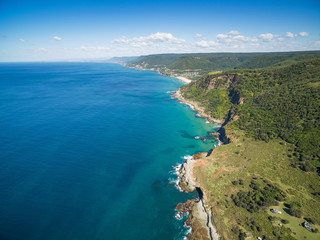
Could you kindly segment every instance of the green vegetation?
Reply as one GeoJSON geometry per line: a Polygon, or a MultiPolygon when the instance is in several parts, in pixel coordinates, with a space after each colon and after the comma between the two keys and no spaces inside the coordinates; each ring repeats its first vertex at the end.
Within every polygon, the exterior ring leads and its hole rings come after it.
{"type": "Polygon", "coordinates": [[[194,100],[200,102],[214,118],[227,118],[228,114],[239,119],[229,124],[229,127],[236,129],[243,130],[247,135],[266,142],[279,137],[289,143],[295,144],[290,157],[296,162],[291,165],[297,167],[307,172],[319,169],[320,165],[320,88],[318,84],[320,81],[320,60],[316,59],[299,63],[292,65],[279,68],[271,68],[256,70],[233,70],[217,74],[207,75],[200,80],[181,88],[183,94],[185,98],[194,100]]]}
{"type": "Polygon", "coordinates": [[[287,210],[290,215],[295,217],[300,218],[302,217],[301,204],[298,202],[293,202],[287,205],[288,209],[289,210],[287,210]]]}
{"type": "Polygon", "coordinates": [[[152,55],[142,56],[134,60],[129,62],[128,65],[131,66],[139,64],[140,65],[144,63],[148,64],[147,65],[146,68],[163,67],[168,66],[172,64],[179,59],[185,55],[183,54],[158,54],[156,55],[152,55]]]}
{"type": "Polygon", "coordinates": [[[206,110],[206,112],[210,113],[214,118],[222,119],[226,117],[229,111],[232,106],[232,100],[229,96],[230,92],[228,88],[230,83],[233,79],[235,75],[227,75],[229,74],[221,75],[217,75],[212,74],[203,77],[200,81],[197,81],[187,86],[187,88],[181,88],[183,92],[185,98],[195,100],[201,103],[206,110]],[[212,81],[213,78],[216,81],[212,81]]]}
{"type": "Polygon", "coordinates": [[[203,153],[201,160],[204,164],[197,165],[194,169],[194,173],[214,216],[214,223],[224,239],[243,239],[249,232],[254,238],[261,237],[265,239],[319,239],[320,207],[320,67],[320,59],[304,60],[304,56],[300,54],[299,59],[304,61],[298,62],[297,56],[275,64],[270,56],[270,63],[273,67],[252,70],[234,69],[218,73],[211,73],[194,82],[181,88],[181,92],[185,99],[196,102],[215,118],[225,119],[223,126],[230,143],[219,147],[208,157],[203,153]],[[303,226],[304,221],[307,221],[314,226],[311,232],[303,226]],[[269,209],[277,209],[283,214],[275,214],[269,209]]]}
{"type": "Polygon", "coordinates": [[[266,180],[261,180],[253,179],[249,185],[252,190],[247,192],[241,190],[235,195],[231,193],[231,198],[237,207],[238,206],[244,208],[250,212],[258,212],[267,209],[268,206],[278,205],[278,201],[284,201],[286,194],[275,186],[266,180]]]}
{"type": "Polygon", "coordinates": [[[314,227],[315,227],[313,232],[311,232],[306,229],[302,226],[302,223],[309,218],[305,218],[305,219],[293,217],[288,213],[287,214],[285,205],[287,204],[280,203],[280,206],[272,207],[283,212],[282,213],[279,217],[274,216],[274,214],[269,211],[267,212],[269,215],[268,220],[275,226],[282,224],[285,226],[290,228],[295,239],[313,239],[315,240],[319,238],[319,234],[314,234],[318,231],[316,231],[317,227],[316,223],[312,223],[314,227]]]}
{"type": "Polygon", "coordinates": [[[142,56],[134,60],[127,63],[128,66],[133,67],[141,66],[141,68],[159,70],[169,75],[173,74],[194,73],[189,75],[189,77],[195,76],[199,77],[204,74],[214,71],[218,71],[234,69],[256,69],[260,68],[285,66],[309,59],[320,58],[320,51],[310,51],[308,52],[298,52],[276,53],[204,53],[182,54],[162,54],[142,56]]]}
{"type": "MultiPolygon", "coordinates": [[[[301,226],[305,218],[310,218],[317,224],[320,220],[320,196],[316,196],[311,193],[320,190],[320,179],[316,172],[305,172],[290,166],[292,159],[287,156],[293,144],[282,144],[282,140],[274,139],[268,142],[240,136],[238,141],[220,146],[207,158],[205,153],[201,158],[208,163],[204,165],[195,167],[194,172],[201,186],[213,213],[215,225],[220,233],[227,239],[239,239],[240,229],[243,233],[250,232],[255,238],[264,236],[268,239],[277,239],[281,237],[285,239],[309,239],[314,240],[319,239],[320,235],[309,231],[301,226]],[[294,217],[288,213],[290,203],[300,204],[301,218],[294,217]],[[269,209],[279,209],[283,214],[274,214],[269,209]],[[246,193],[242,199],[236,194],[240,192],[246,193]],[[238,205],[234,202],[232,195],[237,197],[238,205]],[[231,230],[235,228],[239,228],[238,233],[231,230]],[[255,226],[251,225],[254,220],[255,226]]],[[[241,132],[233,131],[237,136],[241,132]]],[[[319,229],[319,225],[315,224],[315,228],[319,229]]],[[[232,130],[227,128],[227,132],[232,130]]]]}

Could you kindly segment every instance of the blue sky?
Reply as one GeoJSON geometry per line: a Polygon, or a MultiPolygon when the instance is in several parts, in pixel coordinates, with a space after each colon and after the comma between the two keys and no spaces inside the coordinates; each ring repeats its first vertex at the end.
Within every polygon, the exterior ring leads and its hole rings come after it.
{"type": "Polygon", "coordinates": [[[276,1],[270,0],[249,1],[243,0],[189,0],[179,1],[155,0],[151,1],[139,0],[132,1],[118,0],[110,1],[104,0],[0,0],[0,61],[39,61],[72,60],[108,58],[115,56],[131,56],[158,53],[209,52],[254,52],[283,51],[320,50],[320,0],[291,1],[281,0],[276,1]]]}

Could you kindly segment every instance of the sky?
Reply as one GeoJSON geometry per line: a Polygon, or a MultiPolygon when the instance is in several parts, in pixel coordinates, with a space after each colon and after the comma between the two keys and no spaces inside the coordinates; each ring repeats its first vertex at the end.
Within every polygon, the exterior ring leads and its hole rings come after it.
{"type": "Polygon", "coordinates": [[[0,62],[29,61],[72,61],[96,59],[106,59],[116,56],[134,56],[162,53],[220,52],[271,52],[320,50],[320,0],[280,0],[276,1],[272,0],[175,0],[115,0],[111,1],[107,0],[0,0],[0,62]]]}

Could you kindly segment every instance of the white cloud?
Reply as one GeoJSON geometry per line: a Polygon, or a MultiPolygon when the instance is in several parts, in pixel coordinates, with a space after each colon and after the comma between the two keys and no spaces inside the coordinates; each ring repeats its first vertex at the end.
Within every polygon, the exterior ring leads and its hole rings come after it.
{"type": "Polygon", "coordinates": [[[284,35],[289,38],[294,38],[295,36],[296,35],[291,32],[288,32],[284,35]]]}
{"type": "Polygon", "coordinates": [[[216,38],[217,38],[218,41],[225,42],[230,42],[231,40],[229,36],[230,35],[224,34],[217,34],[216,38]]]}
{"type": "Polygon", "coordinates": [[[24,42],[26,41],[22,38],[20,38],[19,40],[20,42],[24,42]]]}
{"type": "Polygon", "coordinates": [[[310,34],[307,32],[301,32],[297,34],[302,37],[306,37],[310,34]]]}
{"type": "Polygon", "coordinates": [[[261,45],[258,43],[253,43],[251,44],[250,45],[250,46],[255,47],[259,47],[261,45]]]}
{"type": "Polygon", "coordinates": [[[228,32],[228,35],[240,35],[240,32],[235,30],[230,30],[232,31],[228,32]]]}
{"type": "Polygon", "coordinates": [[[260,34],[259,37],[264,41],[269,42],[273,41],[276,36],[277,35],[275,35],[271,33],[267,33],[263,34],[260,34]]]}
{"type": "Polygon", "coordinates": [[[81,45],[80,50],[85,51],[100,51],[98,52],[103,51],[108,51],[109,49],[109,48],[102,46],[82,46],[81,45]]]}
{"type": "Polygon", "coordinates": [[[223,34],[221,33],[216,36],[218,42],[223,43],[230,43],[245,42],[256,42],[258,41],[257,37],[246,37],[242,35],[241,36],[239,31],[231,30],[233,31],[228,32],[227,34],[223,34]]]}
{"type": "Polygon", "coordinates": [[[307,32],[301,32],[297,34],[293,34],[292,32],[288,32],[284,35],[289,38],[300,37],[305,37],[309,36],[309,33],[307,32]]]}
{"type": "Polygon", "coordinates": [[[61,41],[62,39],[62,38],[57,36],[53,36],[53,39],[57,41],[61,41]]]}
{"type": "Polygon", "coordinates": [[[219,45],[217,42],[213,41],[210,41],[202,40],[198,42],[195,44],[195,45],[202,48],[208,48],[215,47],[219,45]]]}
{"type": "Polygon", "coordinates": [[[237,41],[237,40],[242,41],[247,41],[247,38],[241,35],[236,35],[238,36],[234,36],[233,39],[237,41]]]}
{"type": "Polygon", "coordinates": [[[250,42],[256,42],[259,40],[255,37],[247,37],[240,35],[236,35],[238,36],[234,36],[233,39],[233,40],[237,41],[250,42]]]}
{"type": "Polygon", "coordinates": [[[50,51],[48,49],[44,48],[38,48],[38,50],[36,51],[44,53],[50,51]]]}
{"type": "MultiPolygon", "coordinates": [[[[200,33],[193,35],[193,41],[188,42],[183,39],[180,39],[170,33],[154,33],[154,34],[131,38],[123,37],[116,39],[112,42],[114,44],[108,53],[118,55],[125,54],[138,55],[157,54],[161,53],[204,52],[214,51],[219,52],[256,52],[260,51],[264,52],[273,51],[293,51],[304,50],[308,46],[303,43],[299,43],[300,37],[307,36],[308,33],[303,32],[299,33],[286,32],[280,33],[274,33],[270,32],[253,35],[245,35],[236,30],[232,30],[224,33],[218,33],[213,39],[205,39],[200,33]]],[[[318,49],[319,43],[312,42],[312,48],[318,49]]],[[[311,43],[309,47],[311,50],[311,43]]]]}
{"type": "Polygon", "coordinates": [[[216,35],[216,39],[210,40],[206,40],[202,39],[193,44],[193,47],[197,47],[203,49],[213,49],[220,51],[269,51],[290,51],[300,49],[303,47],[298,42],[292,41],[288,42],[288,38],[294,38],[302,36],[307,36],[308,33],[303,32],[298,34],[295,34],[291,32],[284,33],[279,35],[271,33],[263,33],[251,36],[242,35],[239,31],[233,30],[227,33],[220,33],[216,35]]]}
{"type": "Polygon", "coordinates": [[[118,44],[125,44],[134,47],[141,47],[154,45],[156,43],[164,43],[177,44],[181,44],[185,42],[185,40],[174,37],[171,33],[162,33],[158,32],[147,36],[143,36],[132,38],[122,37],[118,39],[116,39],[111,43],[118,44]]]}

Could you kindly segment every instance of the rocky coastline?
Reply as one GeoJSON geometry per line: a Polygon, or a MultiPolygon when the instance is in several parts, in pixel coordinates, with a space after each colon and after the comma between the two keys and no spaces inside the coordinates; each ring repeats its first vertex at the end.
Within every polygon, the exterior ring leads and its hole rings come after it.
{"type": "Polygon", "coordinates": [[[179,100],[177,101],[190,105],[191,108],[195,111],[199,112],[199,115],[204,118],[205,118],[210,122],[219,124],[223,124],[224,123],[224,119],[214,118],[210,115],[206,113],[204,108],[200,106],[197,102],[189,100],[186,100],[182,95],[180,89],[178,89],[172,96],[177,99],[179,100]]]}
{"type": "MultiPolygon", "coordinates": [[[[213,224],[213,220],[212,211],[210,206],[206,204],[206,195],[194,176],[193,171],[194,166],[196,162],[202,159],[208,153],[199,153],[192,156],[185,158],[185,162],[181,165],[177,172],[179,180],[178,183],[181,190],[188,192],[192,192],[196,190],[198,193],[198,198],[189,200],[184,203],[180,203],[176,206],[176,210],[183,215],[189,213],[185,225],[192,228],[192,233],[188,235],[188,239],[193,240],[217,240],[221,239],[216,229],[213,224]]],[[[186,101],[183,97],[179,88],[172,96],[180,101],[180,102],[188,104],[193,110],[198,111],[200,116],[206,118],[208,121],[217,123],[222,124],[223,120],[219,119],[215,119],[210,116],[204,112],[204,109],[200,107],[197,103],[190,101],[186,101]]],[[[228,139],[220,132],[212,134],[223,140],[228,139]]]]}
{"type": "MultiPolygon", "coordinates": [[[[188,240],[220,240],[221,238],[214,225],[211,207],[206,204],[206,198],[205,193],[198,184],[193,174],[193,168],[196,161],[200,158],[202,154],[208,154],[206,153],[199,153],[185,159],[185,162],[177,169],[178,177],[178,188],[183,191],[190,192],[197,191],[199,197],[195,199],[190,199],[183,203],[178,203],[175,209],[179,217],[189,215],[185,222],[185,226],[192,229],[192,231],[188,236],[188,240]]],[[[196,102],[185,99],[182,95],[180,89],[173,92],[172,97],[176,99],[180,102],[189,105],[193,110],[198,112],[198,115],[213,123],[222,124],[226,122],[222,119],[214,118],[205,112],[205,109],[196,102]]],[[[211,134],[219,138],[220,143],[227,143],[230,141],[226,136],[225,131],[222,127],[215,133],[211,134]]],[[[192,81],[188,79],[177,77],[179,79],[188,84],[192,81]]],[[[129,67],[141,70],[149,70],[135,67],[129,67]]],[[[168,76],[167,74],[157,71],[161,75],[168,76]]]]}
{"type": "Polygon", "coordinates": [[[202,157],[201,154],[195,154],[194,156],[187,158],[178,171],[179,173],[179,187],[184,191],[188,192],[192,192],[196,190],[198,193],[199,198],[189,200],[184,203],[180,203],[176,206],[176,210],[183,215],[186,215],[188,212],[188,217],[185,223],[187,227],[192,227],[192,233],[188,235],[188,239],[193,240],[219,240],[220,237],[217,231],[212,222],[212,212],[210,207],[206,203],[206,198],[200,187],[198,186],[193,174],[193,167],[197,160],[197,157],[202,157]]]}

